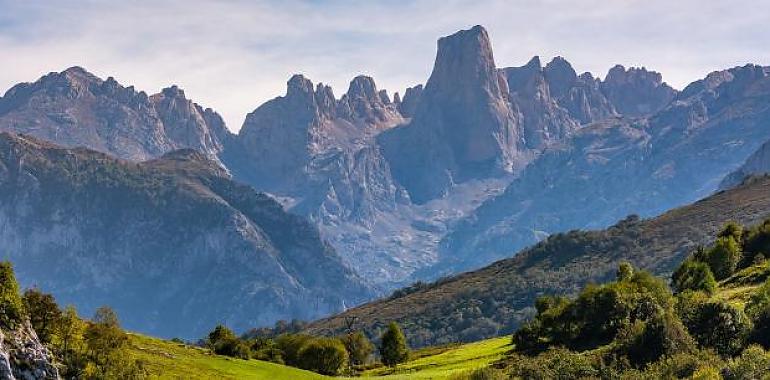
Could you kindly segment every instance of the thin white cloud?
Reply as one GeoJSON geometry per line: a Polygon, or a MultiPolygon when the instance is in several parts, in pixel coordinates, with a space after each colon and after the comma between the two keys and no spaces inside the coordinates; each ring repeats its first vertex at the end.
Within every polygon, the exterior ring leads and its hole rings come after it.
{"type": "Polygon", "coordinates": [[[565,56],[578,70],[603,75],[614,63],[647,67],[662,72],[666,81],[678,87],[718,69],[751,62],[768,64],[770,53],[765,44],[770,40],[770,1],[752,2],[750,6],[735,6],[735,2],[690,0],[672,1],[655,0],[507,1],[503,0],[345,1],[340,0],[290,1],[208,1],[198,0],[113,2],[80,0],[48,1],[0,0],[0,88],[8,88],[17,82],[34,80],[45,73],[80,64],[101,77],[113,76],[122,83],[153,93],[170,84],[179,84],[192,99],[223,114],[230,128],[237,131],[245,115],[266,100],[284,93],[286,80],[292,73],[303,73],[314,80],[331,84],[339,97],[352,77],[361,73],[373,76],[380,87],[395,91],[426,80],[431,70],[437,38],[479,23],[488,27],[499,66],[522,65],[534,54],[547,59],[556,55],[565,56]]]}

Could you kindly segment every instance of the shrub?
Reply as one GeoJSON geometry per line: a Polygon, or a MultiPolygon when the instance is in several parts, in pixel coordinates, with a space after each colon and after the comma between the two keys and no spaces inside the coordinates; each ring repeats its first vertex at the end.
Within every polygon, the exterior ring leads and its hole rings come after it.
{"type": "Polygon", "coordinates": [[[693,306],[694,312],[686,317],[683,321],[690,333],[701,346],[714,349],[719,354],[725,356],[733,355],[741,351],[744,346],[747,337],[751,329],[750,321],[743,311],[725,302],[717,301],[710,301],[693,306]]]}
{"type": "Polygon", "coordinates": [[[726,367],[725,373],[725,379],[758,379],[763,378],[770,370],[770,354],[758,346],[750,346],[741,353],[741,355],[731,360],[726,367]]]}
{"type": "Polygon", "coordinates": [[[305,369],[321,374],[333,376],[338,375],[347,364],[348,359],[348,355],[345,347],[340,340],[331,338],[318,338],[310,341],[303,345],[298,354],[300,363],[299,367],[305,369]]]}
{"type": "Polygon", "coordinates": [[[679,293],[689,290],[696,291],[702,291],[712,295],[716,289],[717,283],[712,272],[707,264],[689,259],[683,262],[677,269],[672,276],[672,284],[676,292],[679,293]]]}
{"type": "Polygon", "coordinates": [[[281,351],[283,360],[286,364],[295,367],[299,367],[300,363],[299,353],[301,349],[305,344],[314,339],[314,338],[308,335],[300,334],[284,334],[275,339],[276,345],[281,351]]]}
{"type": "Polygon", "coordinates": [[[709,266],[713,274],[717,280],[721,280],[730,276],[735,270],[741,258],[741,248],[739,244],[732,236],[717,238],[714,244],[705,254],[705,261],[709,266]]]}
{"type": "Polygon", "coordinates": [[[251,356],[251,349],[247,343],[237,338],[233,331],[223,325],[218,325],[208,334],[207,345],[215,354],[244,359],[249,359],[251,356]]]}
{"type": "Polygon", "coordinates": [[[744,233],[744,242],[743,247],[745,252],[742,264],[746,266],[753,261],[756,256],[761,254],[763,257],[767,257],[770,252],[770,218],[761,223],[761,224],[754,226],[744,233]]]}
{"type": "Polygon", "coordinates": [[[409,350],[407,346],[405,337],[397,323],[391,322],[381,338],[380,354],[384,365],[393,366],[407,361],[409,356],[409,350]]]}
{"type": "Polygon", "coordinates": [[[555,348],[547,351],[535,357],[527,357],[513,356],[511,362],[511,374],[514,378],[533,379],[568,379],[597,378],[599,374],[599,364],[587,356],[582,354],[573,352],[563,348],[555,348]]]}
{"type": "Polygon", "coordinates": [[[19,286],[14,273],[12,265],[9,261],[0,262],[0,327],[8,329],[15,329],[22,321],[24,314],[23,302],[19,293],[19,286]]]}
{"type": "Polygon", "coordinates": [[[691,378],[700,368],[708,366],[714,366],[721,367],[723,360],[712,351],[693,351],[695,352],[676,353],[651,364],[645,368],[645,372],[650,378],[663,379],[684,379],[691,378]]]}
{"type": "Polygon", "coordinates": [[[693,351],[695,344],[679,319],[671,313],[660,310],[655,316],[646,321],[639,321],[623,330],[617,340],[617,353],[625,357],[631,365],[637,368],[642,368],[648,364],[659,360],[660,358],[678,353],[685,353],[693,351]]]}

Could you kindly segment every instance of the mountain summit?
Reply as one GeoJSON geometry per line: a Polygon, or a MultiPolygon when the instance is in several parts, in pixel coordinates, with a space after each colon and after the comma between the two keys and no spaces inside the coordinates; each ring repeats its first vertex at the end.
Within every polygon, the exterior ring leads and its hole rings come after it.
{"type": "Polygon", "coordinates": [[[510,172],[520,161],[522,142],[517,121],[507,102],[508,89],[504,78],[496,68],[488,35],[483,27],[477,26],[440,39],[435,64],[410,123],[383,134],[380,140],[396,179],[408,190],[413,201],[420,203],[444,195],[452,185],[470,179],[510,172]]]}

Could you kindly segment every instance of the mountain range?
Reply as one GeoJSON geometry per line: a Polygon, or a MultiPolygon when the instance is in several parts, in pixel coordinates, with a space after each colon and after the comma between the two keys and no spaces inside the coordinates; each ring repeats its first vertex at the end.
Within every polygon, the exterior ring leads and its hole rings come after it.
{"type": "Polygon", "coordinates": [[[508,256],[557,232],[585,228],[604,228],[629,214],[651,217],[741,183],[746,176],[768,171],[766,142],[770,139],[770,69],[755,64],[714,72],[678,91],[665,84],[661,74],[642,68],[612,67],[603,79],[588,73],[578,74],[562,56],[543,65],[537,56],[521,67],[498,68],[486,29],[477,26],[440,39],[432,73],[426,82],[391,96],[366,75],[353,78],[346,93],[337,98],[330,87],[297,74],[288,79],[286,93],[255,108],[236,135],[215,111],[192,102],[174,85],[152,96],[109,78],[103,80],[77,67],[14,86],[0,98],[0,127],[7,150],[0,152],[6,166],[0,186],[6,186],[1,249],[20,263],[20,278],[55,292],[58,297],[88,309],[114,298],[118,282],[130,289],[113,302],[129,318],[127,326],[165,336],[199,334],[219,316],[237,328],[271,323],[274,319],[311,318],[338,311],[417,280],[429,280],[478,268],[508,256]],[[52,256],[71,272],[61,280],[47,279],[37,263],[52,256]],[[220,305],[190,320],[190,324],[177,324],[180,313],[199,313],[205,301],[220,305]],[[130,304],[147,301],[152,318],[131,309],[130,304]],[[161,281],[165,290],[156,296],[141,283],[161,281]],[[205,282],[191,272],[210,270],[205,282]]]}

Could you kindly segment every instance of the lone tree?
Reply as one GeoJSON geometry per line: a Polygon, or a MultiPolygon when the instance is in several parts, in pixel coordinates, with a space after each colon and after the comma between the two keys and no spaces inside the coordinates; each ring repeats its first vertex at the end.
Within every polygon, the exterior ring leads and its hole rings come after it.
{"type": "Polygon", "coordinates": [[[373,345],[365,335],[360,331],[347,334],[341,338],[341,340],[345,346],[350,358],[349,363],[352,365],[360,365],[365,364],[372,353],[374,349],[373,345]]]}
{"type": "Polygon", "coordinates": [[[409,350],[407,346],[405,336],[396,322],[391,322],[381,338],[380,353],[383,364],[391,367],[408,360],[409,354],[409,350]]]}
{"type": "Polygon", "coordinates": [[[26,290],[22,297],[25,308],[30,318],[31,323],[38,336],[43,343],[51,343],[55,334],[56,327],[62,317],[62,313],[57,304],[54,298],[51,294],[44,293],[34,287],[26,290]]]}

